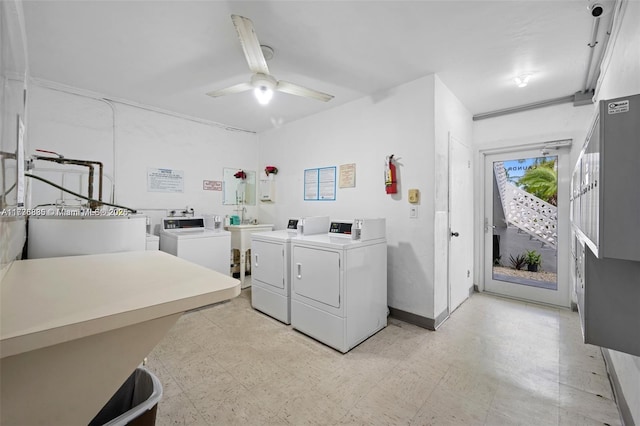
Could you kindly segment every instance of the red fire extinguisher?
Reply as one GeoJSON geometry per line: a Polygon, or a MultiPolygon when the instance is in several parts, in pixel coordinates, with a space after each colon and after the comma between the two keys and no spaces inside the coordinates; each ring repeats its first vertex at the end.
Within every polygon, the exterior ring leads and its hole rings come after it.
{"type": "Polygon", "coordinates": [[[394,155],[388,156],[385,165],[385,188],[387,194],[393,194],[397,193],[396,167],[393,163],[393,159],[394,155]]]}

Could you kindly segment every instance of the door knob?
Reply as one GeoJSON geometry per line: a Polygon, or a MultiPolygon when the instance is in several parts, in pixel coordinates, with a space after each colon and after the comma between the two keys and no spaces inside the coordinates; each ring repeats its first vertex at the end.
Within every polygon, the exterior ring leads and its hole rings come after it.
{"type": "Polygon", "coordinates": [[[451,232],[451,236],[454,237],[459,237],[459,233],[457,232],[451,232]]]}

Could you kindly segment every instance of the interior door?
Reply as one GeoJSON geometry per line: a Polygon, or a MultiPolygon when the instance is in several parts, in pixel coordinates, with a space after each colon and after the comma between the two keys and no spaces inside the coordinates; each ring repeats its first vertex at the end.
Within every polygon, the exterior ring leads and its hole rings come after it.
{"type": "Polygon", "coordinates": [[[473,284],[473,190],[472,153],[470,148],[454,138],[450,137],[449,142],[449,228],[450,228],[448,277],[449,299],[449,313],[453,312],[457,307],[469,297],[470,289],[473,284]]]}
{"type": "Polygon", "coordinates": [[[509,297],[569,307],[568,246],[568,197],[569,193],[568,154],[565,150],[555,150],[551,153],[531,149],[484,155],[484,290],[509,297]]]}

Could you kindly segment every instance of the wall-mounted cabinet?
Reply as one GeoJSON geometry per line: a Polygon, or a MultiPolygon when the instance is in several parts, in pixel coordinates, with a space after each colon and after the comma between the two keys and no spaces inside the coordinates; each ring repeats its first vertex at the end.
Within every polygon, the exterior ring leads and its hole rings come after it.
{"type": "Polygon", "coordinates": [[[640,357],[640,277],[640,262],[635,262],[616,259],[599,259],[593,254],[588,246],[582,246],[579,241],[576,259],[576,291],[583,334],[584,342],[631,354],[640,357]]]}
{"type": "Polygon", "coordinates": [[[576,165],[572,180],[571,209],[573,227],[598,258],[610,258],[640,261],[640,94],[600,102],[598,113],[576,165]]]}
{"type": "Polygon", "coordinates": [[[640,356],[640,272],[640,94],[600,102],[597,115],[577,162],[572,179],[571,214],[573,237],[571,246],[574,265],[572,277],[577,299],[584,339],[588,343],[640,356]]]}
{"type": "Polygon", "coordinates": [[[271,179],[260,179],[260,201],[265,202],[273,202],[275,199],[275,182],[271,179]]]}

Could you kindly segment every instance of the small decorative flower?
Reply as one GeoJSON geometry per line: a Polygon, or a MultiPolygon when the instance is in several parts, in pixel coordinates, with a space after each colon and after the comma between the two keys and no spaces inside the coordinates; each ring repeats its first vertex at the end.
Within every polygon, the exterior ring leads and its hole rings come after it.
{"type": "Polygon", "coordinates": [[[243,170],[239,170],[234,174],[234,178],[235,177],[239,179],[246,179],[246,174],[243,170]]]}
{"type": "Polygon", "coordinates": [[[277,174],[278,172],[278,171],[277,167],[273,166],[266,166],[265,168],[265,172],[267,176],[270,174],[277,174]]]}

